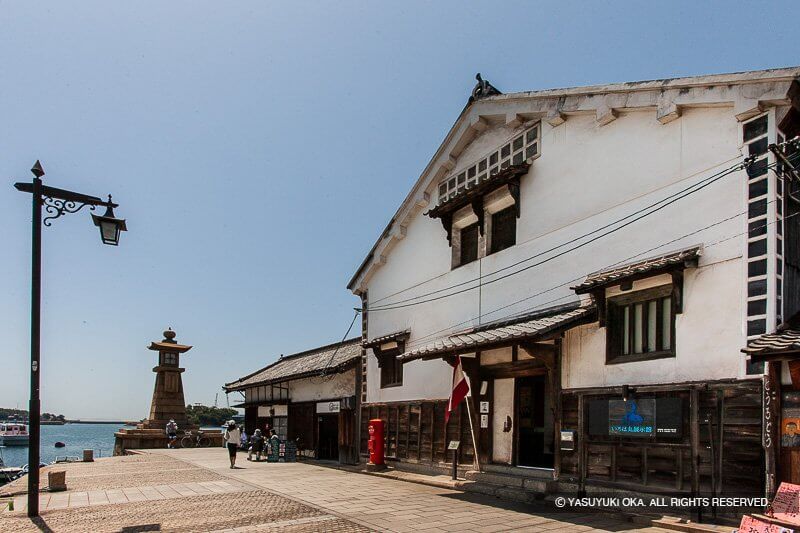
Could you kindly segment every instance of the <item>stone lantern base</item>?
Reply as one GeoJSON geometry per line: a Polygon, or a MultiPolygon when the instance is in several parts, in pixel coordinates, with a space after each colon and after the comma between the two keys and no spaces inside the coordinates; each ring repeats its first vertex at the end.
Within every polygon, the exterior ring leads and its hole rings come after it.
{"type": "MultiPolygon", "coordinates": [[[[167,449],[168,439],[164,429],[133,429],[121,428],[115,435],[115,439],[114,456],[125,455],[127,450],[142,449],[167,449]]],[[[209,439],[211,447],[222,447],[223,443],[223,433],[219,430],[202,430],[203,436],[209,439]]],[[[184,436],[179,435],[178,442],[184,436]]]]}

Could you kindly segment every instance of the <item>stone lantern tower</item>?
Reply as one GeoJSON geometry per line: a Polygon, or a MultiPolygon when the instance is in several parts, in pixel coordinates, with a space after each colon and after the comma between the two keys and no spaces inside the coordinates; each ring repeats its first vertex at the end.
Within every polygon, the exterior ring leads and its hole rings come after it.
{"type": "MultiPolygon", "coordinates": [[[[158,361],[153,370],[156,374],[156,379],[149,416],[134,428],[120,428],[115,434],[114,455],[124,455],[129,449],[144,449],[163,448],[167,447],[166,425],[171,418],[177,423],[179,432],[195,431],[198,427],[189,424],[186,412],[186,407],[181,376],[185,369],[180,367],[180,356],[190,350],[193,346],[177,344],[175,332],[170,329],[163,332],[164,340],[151,343],[147,349],[158,352],[158,361]]],[[[206,430],[202,432],[212,446],[222,446],[222,431],[206,430]]]]}
{"type": "Polygon", "coordinates": [[[195,429],[189,425],[187,417],[181,375],[185,370],[179,366],[180,355],[190,350],[192,346],[178,344],[175,340],[176,333],[170,329],[163,332],[164,338],[161,342],[152,342],[147,349],[158,352],[158,364],[152,369],[156,374],[156,378],[149,417],[142,425],[142,429],[164,428],[170,419],[174,419],[180,429],[195,429]]]}

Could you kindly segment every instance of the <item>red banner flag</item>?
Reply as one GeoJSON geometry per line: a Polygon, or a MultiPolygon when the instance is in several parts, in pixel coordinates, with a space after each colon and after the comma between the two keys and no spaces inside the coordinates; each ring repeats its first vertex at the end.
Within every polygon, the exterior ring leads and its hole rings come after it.
{"type": "Polygon", "coordinates": [[[469,385],[466,377],[463,371],[462,364],[460,356],[456,356],[455,367],[454,365],[453,372],[452,387],[448,405],[445,414],[445,426],[447,424],[451,414],[465,398],[469,391],[469,385]]]}

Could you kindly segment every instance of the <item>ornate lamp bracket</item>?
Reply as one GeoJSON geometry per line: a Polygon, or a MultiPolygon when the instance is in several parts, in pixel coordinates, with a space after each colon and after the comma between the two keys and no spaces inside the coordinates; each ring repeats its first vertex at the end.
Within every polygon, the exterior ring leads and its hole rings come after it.
{"type": "Polygon", "coordinates": [[[90,210],[95,210],[95,205],[52,197],[47,196],[42,198],[42,204],[46,213],[49,215],[43,218],[43,224],[49,227],[52,223],[51,221],[60,217],[66,213],[75,213],[79,211],[84,207],[88,205],[90,210]]]}

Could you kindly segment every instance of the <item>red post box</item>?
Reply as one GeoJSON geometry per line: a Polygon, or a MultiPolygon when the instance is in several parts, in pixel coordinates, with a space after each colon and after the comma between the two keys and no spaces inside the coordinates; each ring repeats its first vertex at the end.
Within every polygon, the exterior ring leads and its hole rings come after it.
{"type": "Polygon", "coordinates": [[[369,459],[368,468],[380,469],[385,467],[384,456],[384,422],[380,419],[371,419],[368,424],[369,442],[368,440],[369,459]]]}

